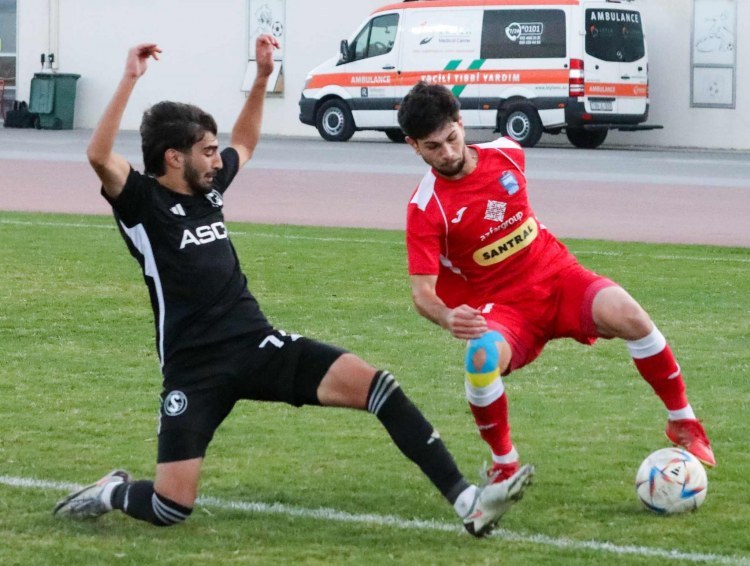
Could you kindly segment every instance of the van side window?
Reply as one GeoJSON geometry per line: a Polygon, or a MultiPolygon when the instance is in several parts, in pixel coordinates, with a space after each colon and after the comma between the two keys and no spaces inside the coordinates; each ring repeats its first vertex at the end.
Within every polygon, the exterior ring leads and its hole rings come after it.
{"type": "Polygon", "coordinates": [[[395,41],[398,24],[399,14],[389,14],[376,17],[367,24],[352,42],[352,50],[354,54],[353,60],[359,60],[381,55],[385,54],[391,51],[395,41]]]}
{"type": "Polygon", "coordinates": [[[566,31],[565,12],[561,10],[532,10],[486,10],[484,14],[480,55],[482,59],[523,58],[566,58],[566,31]]]}
{"type": "Polygon", "coordinates": [[[645,57],[645,47],[640,13],[635,11],[608,9],[587,9],[585,18],[586,28],[585,49],[588,54],[602,60],[612,62],[633,62],[645,57]]]}

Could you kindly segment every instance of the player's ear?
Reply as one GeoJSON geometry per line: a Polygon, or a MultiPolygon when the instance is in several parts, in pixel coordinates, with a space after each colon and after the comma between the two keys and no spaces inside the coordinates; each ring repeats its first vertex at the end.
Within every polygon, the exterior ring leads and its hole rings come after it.
{"type": "Polygon", "coordinates": [[[170,148],[164,152],[164,159],[165,169],[181,169],[184,161],[184,154],[178,150],[170,148]]]}
{"type": "Polygon", "coordinates": [[[412,138],[406,135],[405,140],[413,149],[414,149],[416,153],[421,155],[418,145],[417,141],[412,138]]]}

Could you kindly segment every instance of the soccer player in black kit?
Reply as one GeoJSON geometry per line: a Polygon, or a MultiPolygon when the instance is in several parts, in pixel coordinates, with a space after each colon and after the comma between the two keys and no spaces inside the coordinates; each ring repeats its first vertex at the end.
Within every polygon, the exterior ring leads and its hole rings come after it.
{"type": "Polygon", "coordinates": [[[124,470],[114,470],[95,483],[73,493],[58,503],[53,514],[78,519],[95,518],[113,509],[158,526],[171,526],[188,519],[196,499],[203,459],[214,432],[240,399],[366,409],[378,418],[402,453],[417,465],[455,509],[469,532],[478,537],[487,534],[520,496],[533,475],[533,466],[525,466],[505,482],[480,487],[466,482],[436,431],[405,395],[390,372],[376,370],[360,358],[337,347],[275,329],[264,316],[249,289],[224,223],[222,195],[240,168],[250,159],[259,140],[263,104],[268,78],[273,69],[272,51],[279,45],[273,37],[265,35],[256,39],[257,77],[232,131],[230,147],[219,152],[215,119],[195,106],[171,102],[159,102],[144,113],[141,130],[145,175],[138,172],[112,148],[131,92],[147,67],[147,61],[161,52],[155,44],[141,44],[129,50],[124,75],[90,142],[86,155],[102,183],[102,194],[112,206],[116,221],[129,250],[141,266],[154,311],[157,347],[163,375],[155,481],[133,480],[124,470]]]}

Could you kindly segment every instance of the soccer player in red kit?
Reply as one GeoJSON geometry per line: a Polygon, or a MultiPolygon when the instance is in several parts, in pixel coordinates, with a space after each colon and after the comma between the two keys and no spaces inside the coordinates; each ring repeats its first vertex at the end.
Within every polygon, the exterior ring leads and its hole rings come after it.
{"type": "Polygon", "coordinates": [[[512,444],[503,376],[532,362],[550,339],[569,337],[589,346],[598,338],[623,338],[639,372],[660,398],[668,411],[666,434],[670,441],[685,448],[710,467],[716,464],[711,446],[689,403],[679,365],[665,339],[643,308],[620,285],[581,266],[564,245],[538,220],[528,202],[524,151],[507,137],[479,145],[466,145],[458,101],[446,87],[420,82],[404,97],[398,113],[399,123],[410,145],[431,168],[418,185],[408,206],[406,238],[413,299],[418,313],[467,342],[465,390],[479,433],[491,449],[493,465],[487,472],[492,481],[502,481],[519,469],[519,454],[512,444]]]}

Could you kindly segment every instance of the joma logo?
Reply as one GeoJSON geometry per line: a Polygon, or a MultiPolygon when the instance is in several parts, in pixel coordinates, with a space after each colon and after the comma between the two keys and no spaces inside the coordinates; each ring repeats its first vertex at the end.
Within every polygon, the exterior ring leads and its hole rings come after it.
{"type": "Polygon", "coordinates": [[[209,225],[200,226],[195,229],[194,233],[189,229],[185,229],[183,233],[180,249],[184,249],[188,245],[200,245],[209,243],[218,240],[228,238],[228,233],[223,222],[216,222],[209,225]]]}

